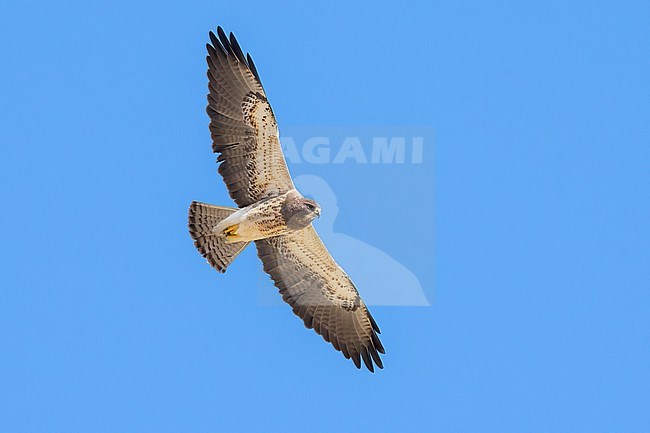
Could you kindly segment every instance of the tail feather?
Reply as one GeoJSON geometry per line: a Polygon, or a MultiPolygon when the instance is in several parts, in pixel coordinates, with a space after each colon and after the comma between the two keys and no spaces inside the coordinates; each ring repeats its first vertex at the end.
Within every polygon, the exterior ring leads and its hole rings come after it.
{"type": "Polygon", "coordinates": [[[219,272],[224,273],[226,269],[240,252],[247,246],[249,242],[244,242],[226,243],[226,239],[223,235],[212,232],[212,229],[221,221],[236,211],[237,209],[216,206],[198,202],[192,202],[189,209],[188,225],[190,234],[196,247],[209,264],[219,272]]]}

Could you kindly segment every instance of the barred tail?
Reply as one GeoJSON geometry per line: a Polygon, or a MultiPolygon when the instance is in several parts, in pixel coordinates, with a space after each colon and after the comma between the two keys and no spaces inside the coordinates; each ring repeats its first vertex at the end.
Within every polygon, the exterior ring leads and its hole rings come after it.
{"type": "Polygon", "coordinates": [[[196,247],[209,264],[221,273],[225,273],[226,269],[240,252],[249,244],[245,242],[226,243],[224,235],[213,233],[212,230],[218,223],[236,211],[238,209],[223,207],[197,202],[192,202],[189,209],[188,225],[190,234],[196,247]]]}

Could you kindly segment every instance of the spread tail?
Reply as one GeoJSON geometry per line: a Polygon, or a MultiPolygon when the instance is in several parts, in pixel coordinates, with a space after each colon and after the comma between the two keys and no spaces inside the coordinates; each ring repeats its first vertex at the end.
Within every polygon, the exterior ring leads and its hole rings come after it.
{"type": "Polygon", "coordinates": [[[226,269],[240,252],[248,245],[248,242],[231,242],[227,243],[225,236],[213,232],[213,228],[221,221],[238,210],[236,209],[223,207],[197,202],[192,202],[189,209],[188,225],[190,234],[196,247],[209,264],[221,273],[225,273],[226,269]]]}

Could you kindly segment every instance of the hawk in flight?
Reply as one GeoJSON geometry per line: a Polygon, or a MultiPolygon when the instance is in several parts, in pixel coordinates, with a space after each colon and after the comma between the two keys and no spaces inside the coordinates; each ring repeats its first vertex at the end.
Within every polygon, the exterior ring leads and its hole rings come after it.
{"type": "Polygon", "coordinates": [[[222,274],[236,257],[250,242],[254,241],[265,272],[269,274],[283,298],[303,321],[307,328],[312,328],[360,369],[362,361],[370,371],[374,371],[374,365],[383,368],[379,354],[386,353],[378,337],[380,330],[350,278],[331,256],[311,224],[320,214],[320,207],[316,202],[301,195],[294,186],[281,149],[277,123],[250,54],[245,55],[233,34],[227,36],[219,26],[216,35],[211,32],[207,55],[209,87],[207,112],[210,118],[210,129],[220,173],[238,209],[194,202],[189,207],[189,231],[196,247],[211,266],[222,274]]]}

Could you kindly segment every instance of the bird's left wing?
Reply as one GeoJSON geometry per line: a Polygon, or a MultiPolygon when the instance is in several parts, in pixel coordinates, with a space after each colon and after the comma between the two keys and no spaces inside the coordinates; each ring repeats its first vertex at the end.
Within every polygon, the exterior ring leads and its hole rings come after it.
{"type": "Polygon", "coordinates": [[[221,162],[219,170],[234,201],[241,207],[249,205],[268,197],[275,196],[294,188],[281,148],[276,120],[261,83],[260,78],[250,55],[244,55],[236,39],[231,32],[228,38],[220,26],[216,35],[210,31],[211,44],[207,45],[208,54],[207,58],[209,84],[208,105],[206,110],[211,119],[210,126],[213,143],[213,151],[219,154],[217,161],[221,162]]]}
{"type": "Polygon", "coordinates": [[[359,369],[362,359],[369,371],[374,371],[373,362],[380,368],[384,368],[378,353],[386,353],[377,335],[381,331],[360,297],[356,288],[348,276],[333,259],[313,227],[309,226],[305,229],[289,235],[273,237],[256,241],[259,256],[262,260],[264,269],[271,277],[282,295],[284,301],[291,305],[295,314],[302,318],[307,328],[312,328],[347,358],[351,358],[359,369]]]}

